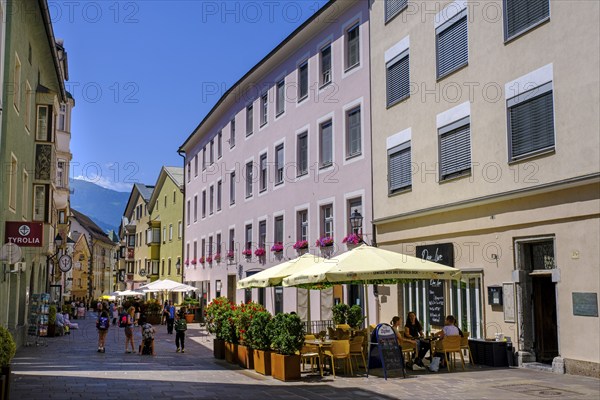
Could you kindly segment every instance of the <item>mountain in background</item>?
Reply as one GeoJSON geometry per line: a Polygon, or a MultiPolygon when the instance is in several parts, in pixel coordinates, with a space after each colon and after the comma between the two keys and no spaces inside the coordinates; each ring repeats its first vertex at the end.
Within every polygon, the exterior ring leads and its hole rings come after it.
{"type": "Polygon", "coordinates": [[[71,207],[84,214],[94,221],[99,227],[106,231],[113,230],[118,233],[118,230],[123,213],[130,194],[129,192],[120,192],[102,187],[91,182],[76,179],[70,181],[70,188],[75,191],[70,196],[71,207]]]}

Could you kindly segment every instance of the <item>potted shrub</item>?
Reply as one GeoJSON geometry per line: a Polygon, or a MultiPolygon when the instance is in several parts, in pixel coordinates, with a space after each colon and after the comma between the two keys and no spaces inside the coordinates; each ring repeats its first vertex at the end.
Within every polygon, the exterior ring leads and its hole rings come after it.
{"type": "Polygon", "coordinates": [[[186,308],[185,309],[185,313],[186,323],[190,323],[194,322],[195,318],[195,312],[198,308],[200,304],[200,302],[196,299],[190,297],[186,297],[181,305],[186,308]]]}
{"type": "Polygon", "coordinates": [[[248,329],[248,340],[253,350],[253,358],[255,371],[263,375],[271,375],[271,336],[268,327],[272,317],[269,312],[264,310],[256,312],[250,322],[248,329]]]}
{"type": "Polygon", "coordinates": [[[234,321],[236,332],[238,339],[237,353],[238,363],[242,368],[250,369],[254,369],[251,334],[249,330],[250,324],[257,312],[264,311],[264,307],[258,303],[252,302],[251,302],[237,306],[234,312],[234,321]]]}
{"type": "Polygon", "coordinates": [[[54,337],[56,333],[56,323],[57,307],[54,305],[50,305],[48,311],[49,311],[48,318],[48,331],[47,336],[50,337],[54,337]]]}
{"type": "Polygon", "coordinates": [[[156,325],[160,324],[161,320],[161,316],[163,307],[158,301],[159,300],[151,299],[145,303],[143,307],[140,304],[140,308],[142,308],[144,313],[146,317],[146,322],[151,324],[156,325]]]}
{"type": "Polygon", "coordinates": [[[273,377],[281,381],[299,380],[301,377],[300,370],[301,358],[299,353],[304,343],[305,328],[302,322],[298,316],[294,314],[289,314],[279,313],[273,318],[269,324],[268,329],[271,335],[271,344],[274,351],[271,356],[271,372],[273,377]]]}
{"type": "Polygon", "coordinates": [[[231,304],[229,309],[224,312],[220,331],[222,337],[225,342],[225,358],[227,362],[235,364],[237,363],[237,353],[238,339],[234,322],[234,314],[237,307],[233,304],[231,304]]]}
{"type": "Polygon", "coordinates": [[[4,392],[0,394],[0,398],[5,399],[9,399],[10,381],[10,377],[11,371],[10,364],[16,352],[16,344],[10,332],[2,326],[0,326],[0,376],[2,376],[4,380],[4,385],[0,387],[4,387],[4,392]]]}
{"type": "Polygon", "coordinates": [[[356,329],[360,329],[360,328],[365,317],[363,314],[362,308],[358,305],[352,305],[354,306],[350,307],[347,313],[347,323],[351,328],[356,329]]]}
{"type": "Polygon", "coordinates": [[[333,321],[335,325],[339,325],[348,323],[347,322],[347,317],[348,311],[350,308],[347,304],[341,303],[335,305],[332,309],[333,315],[333,321]]]}
{"type": "Polygon", "coordinates": [[[213,300],[206,308],[206,322],[208,331],[216,336],[213,342],[213,353],[215,358],[220,359],[225,359],[225,340],[223,336],[222,325],[223,325],[226,311],[230,309],[230,301],[225,297],[220,297],[213,300]]]}

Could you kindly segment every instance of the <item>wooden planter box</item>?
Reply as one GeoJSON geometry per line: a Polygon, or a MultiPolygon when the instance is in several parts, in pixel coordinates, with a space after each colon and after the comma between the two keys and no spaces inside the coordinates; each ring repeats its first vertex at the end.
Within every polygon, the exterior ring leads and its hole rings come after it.
{"type": "Polygon", "coordinates": [[[225,341],[221,339],[214,339],[213,342],[213,352],[214,358],[219,359],[225,359],[226,352],[225,349],[225,341]]]}
{"type": "Polygon", "coordinates": [[[10,390],[10,384],[11,366],[5,367],[0,367],[0,399],[5,400],[9,400],[10,390]]]}
{"type": "Polygon", "coordinates": [[[257,350],[253,350],[253,355],[254,367],[255,371],[263,375],[267,376],[271,375],[271,356],[272,352],[270,351],[257,350]]]}
{"type": "Polygon", "coordinates": [[[226,361],[233,364],[237,364],[237,344],[234,344],[229,342],[225,342],[225,357],[226,361]]]}
{"type": "Polygon", "coordinates": [[[283,381],[296,381],[301,379],[301,359],[300,355],[283,355],[275,353],[271,353],[271,373],[274,378],[283,381]]]}
{"type": "Polygon", "coordinates": [[[146,322],[153,325],[160,325],[161,321],[161,316],[163,316],[159,313],[147,313],[146,316],[146,322]]]}
{"type": "Polygon", "coordinates": [[[254,369],[254,363],[253,350],[247,346],[241,345],[237,345],[237,351],[238,365],[243,368],[248,369],[254,369]]]}

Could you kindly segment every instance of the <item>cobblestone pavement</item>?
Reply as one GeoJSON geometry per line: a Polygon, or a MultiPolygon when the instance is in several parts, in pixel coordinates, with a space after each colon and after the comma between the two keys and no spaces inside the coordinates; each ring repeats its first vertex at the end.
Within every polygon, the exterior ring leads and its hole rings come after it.
{"type": "MultiPolygon", "coordinates": [[[[106,353],[97,353],[97,335],[93,317],[78,321],[81,329],[72,331],[71,335],[45,339],[47,345],[24,347],[19,350],[12,364],[11,400],[38,399],[254,399],[309,399],[313,400],[358,399],[376,396],[381,399],[405,398],[410,399],[600,399],[600,383],[598,379],[514,368],[497,369],[467,366],[467,371],[430,373],[425,371],[410,372],[406,379],[396,376],[384,381],[379,370],[368,378],[364,374],[353,377],[321,377],[313,375],[303,376],[302,381],[284,383],[248,370],[244,370],[212,357],[212,338],[196,324],[190,324],[187,333],[185,354],[175,352],[174,335],[167,335],[165,326],[156,326],[157,332],[155,342],[156,356],[143,356],[124,353],[124,329],[111,328],[107,338],[106,353]]],[[[140,328],[136,328],[135,342],[137,347],[141,337],[140,328]]]]}

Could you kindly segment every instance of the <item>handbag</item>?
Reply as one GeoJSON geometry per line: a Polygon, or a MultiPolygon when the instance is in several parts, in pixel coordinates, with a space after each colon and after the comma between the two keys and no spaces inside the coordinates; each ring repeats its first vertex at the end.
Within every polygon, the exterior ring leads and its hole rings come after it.
{"type": "Polygon", "coordinates": [[[433,372],[438,372],[441,360],[441,358],[439,357],[433,357],[432,361],[429,367],[430,371],[433,372]]]}

